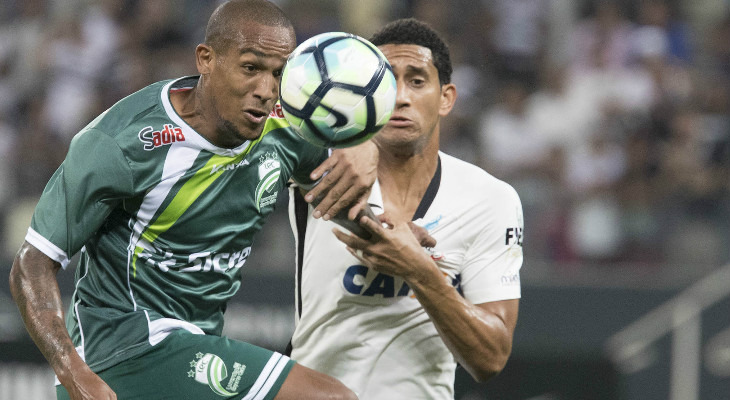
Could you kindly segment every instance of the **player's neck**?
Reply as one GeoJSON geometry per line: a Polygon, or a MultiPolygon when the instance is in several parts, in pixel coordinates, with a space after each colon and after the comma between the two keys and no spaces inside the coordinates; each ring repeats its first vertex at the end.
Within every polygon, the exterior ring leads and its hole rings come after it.
{"type": "Polygon", "coordinates": [[[206,116],[205,110],[208,105],[201,100],[201,94],[204,89],[201,85],[200,81],[193,89],[189,90],[170,93],[170,100],[173,107],[179,116],[193,129],[213,144],[218,145],[217,141],[217,137],[214,125],[211,124],[212,119],[206,116]]]}
{"type": "Polygon", "coordinates": [[[195,87],[190,90],[170,92],[170,101],[175,111],[187,124],[200,133],[203,134],[200,129],[200,120],[201,114],[199,111],[200,107],[196,103],[196,97],[199,87],[195,87]]]}
{"type": "Polygon", "coordinates": [[[421,152],[407,156],[381,149],[378,168],[378,178],[383,196],[385,210],[394,217],[403,220],[410,220],[421,201],[435,173],[438,163],[438,142],[434,146],[428,145],[421,152]]]}

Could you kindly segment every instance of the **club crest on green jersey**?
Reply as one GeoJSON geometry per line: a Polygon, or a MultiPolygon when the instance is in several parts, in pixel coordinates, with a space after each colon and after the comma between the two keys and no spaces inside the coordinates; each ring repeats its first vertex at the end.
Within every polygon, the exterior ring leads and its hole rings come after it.
{"type": "Polygon", "coordinates": [[[277,153],[273,152],[267,152],[259,157],[259,163],[258,172],[260,180],[256,188],[256,205],[259,212],[264,207],[275,203],[277,198],[278,190],[275,190],[280,174],[281,166],[277,153]]]}
{"type": "Polygon", "coordinates": [[[246,366],[237,362],[233,364],[233,369],[231,377],[224,388],[222,381],[228,377],[228,371],[225,364],[221,358],[216,355],[209,353],[205,354],[198,352],[195,357],[190,363],[191,370],[188,373],[188,377],[194,379],[198,382],[209,386],[213,392],[220,396],[227,397],[238,395],[236,391],[240,383],[240,380],[246,368],[246,366]]]}

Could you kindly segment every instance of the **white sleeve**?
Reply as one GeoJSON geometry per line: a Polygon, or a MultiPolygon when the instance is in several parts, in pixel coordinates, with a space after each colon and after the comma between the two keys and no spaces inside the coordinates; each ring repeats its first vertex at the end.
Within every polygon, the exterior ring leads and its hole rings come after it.
{"type": "Polygon", "coordinates": [[[509,185],[505,184],[498,193],[493,192],[489,193],[489,199],[477,205],[480,210],[476,217],[466,223],[472,226],[475,233],[466,254],[461,273],[461,284],[465,298],[474,304],[520,298],[521,290],[519,273],[523,260],[522,242],[523,226],[522,206],[518,195],[509,185]]]}

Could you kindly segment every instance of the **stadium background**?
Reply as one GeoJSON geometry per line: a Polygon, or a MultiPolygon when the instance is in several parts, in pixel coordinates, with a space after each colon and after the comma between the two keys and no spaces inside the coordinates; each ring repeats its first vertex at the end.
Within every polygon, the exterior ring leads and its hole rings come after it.
{"type": "MultiPolygon", "coordinates": [[[[477,164],[514,185],[523,199],[525,214],[525,261],[522,273],[523,297],[512,357],[502,375],[485,384],[475,385],[461,369],[457,376],[457,399],[526,399],[539,400],[600,399],[730,399],[730,245],[730,3],[726,0],[439,0],[277,0],[295,23],[300,41],[320,32],[343,30],[367,36],[391,19],[410,15],[427,21],[444,34],[451,48],[459,97],[455,109],[442,125],[442,150],[477,164]]],[[[0,3],[0,399],[52,398],[52,373],[26,334],[8,290],[7,276],[16,250],[22,241],[35,202],[77,130],[118,99],[154,81],[194,73],[193,49],[202,39],[206,21],[217,0],[5,0],[0,3]]],[[[293,241],[285,214],[286,198],[279,198],[276,212],[260,236],[245,267],[242,290],[227,312],[227,335],[283,350],[293,329],[293,241]]],[[[67,305],[73,282],[71,269],[58,275],[67,305]]]]}

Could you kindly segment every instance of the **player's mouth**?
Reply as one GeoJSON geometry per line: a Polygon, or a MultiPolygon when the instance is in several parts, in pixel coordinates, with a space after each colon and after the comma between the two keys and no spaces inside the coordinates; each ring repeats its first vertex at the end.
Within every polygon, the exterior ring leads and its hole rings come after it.
{"type": "Polygon", "coordinates": [[[243,113],[246,118],[250,121],[256,124],[260,124],[265,120],[268,115],[268,113],[262,110],[258,109],[246,109],[243,113]]]}
{"type": "Polygon", "coordinates": [[[390,119],[387,125],[389,125],[396,128],[402,128],[406,127],[411,126],[413,122],[409,119],[405,117],[398,115],[393,115],[390,119]]]}

